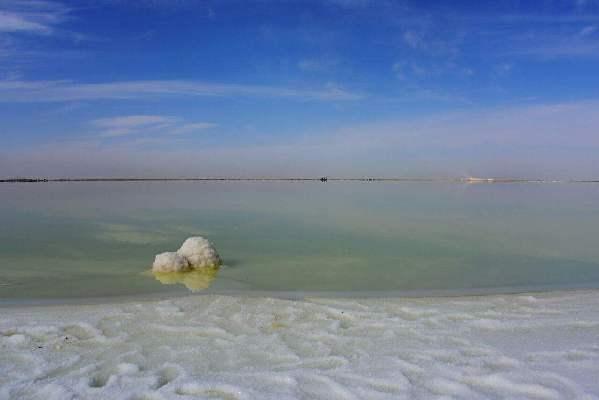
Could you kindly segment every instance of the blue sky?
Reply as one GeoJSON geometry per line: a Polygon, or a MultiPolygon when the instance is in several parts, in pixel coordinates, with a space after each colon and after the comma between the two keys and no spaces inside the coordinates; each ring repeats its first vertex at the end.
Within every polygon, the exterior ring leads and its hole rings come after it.
{"type": "Polygon", "coordinates": [[[89,176],[256,176],[338,175],[343,176],[516,176],[593,178],[599,174],[599,47],[599,0],[524,2],[411,2],[378,0],[262,1],[109,0],[47,1],[0,0],[0,175],[89,176]]]}

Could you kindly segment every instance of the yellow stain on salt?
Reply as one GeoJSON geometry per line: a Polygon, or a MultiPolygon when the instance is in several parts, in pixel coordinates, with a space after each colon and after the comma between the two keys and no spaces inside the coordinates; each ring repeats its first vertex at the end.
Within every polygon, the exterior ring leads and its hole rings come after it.
{"type": "Polygon", "coordinates": [[[273,321],[270,328],[273,330],[275,330],[284,328],[288,327],[282,321],[282,317],[278,316],[279,315],[274,315],[273,321]]]}
{"type": "Polygon", "coordinates": [[[204,290],[210,287],[218,272],[219,267],[207,267],[196,269],[186,272],[151,272],[155,279],[164,284],[170,285],[171,284],[182,284],[193,292],[204,290]]]}

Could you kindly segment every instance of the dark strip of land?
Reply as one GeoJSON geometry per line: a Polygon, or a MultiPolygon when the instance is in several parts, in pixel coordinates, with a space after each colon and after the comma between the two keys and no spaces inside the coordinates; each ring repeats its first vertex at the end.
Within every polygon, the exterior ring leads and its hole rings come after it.
{"type": "Polygon", "coordinates": [[[535,179],[513,178],[414,178],[407,177],[401,178],[387,178],[367,177],[355,178],[325,177],[294,177],[284,178],[262,177],[245,178],[239,177],[208,177],[164,178],[153,177],[146,178],[134,177],[108,178],[41,178],[35,177],[31,178],[8,178],[0,179],[0,183],[28,183],[51,182],[136,182],[197,181],[201,182],[224,181],[269,181],[292,182],[303,182],[318,181],[322,182],[337,181],[378,182],[443,182],[466,183],[599,183],[599,180],[555,180],[535,179]]]}

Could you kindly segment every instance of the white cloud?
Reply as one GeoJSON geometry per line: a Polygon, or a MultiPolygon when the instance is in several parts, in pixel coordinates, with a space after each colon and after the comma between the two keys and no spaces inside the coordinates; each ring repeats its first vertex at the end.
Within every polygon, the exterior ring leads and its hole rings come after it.
{"type": "Polygon", "coordinates": [[[485,21],[490,26],[497,24],[510,24],[510,31],[500,25],[494,29],[484,29],[479,32],[488,37],[488,43],[497,42],[497,54],[513,56],[524,56],[542,59],[571,58],[599,58],[599,39],[596,34],[599,15],[570,15],[538,16],[524,15],[500,16],[493,18],[481,18],[478,23],[485,21]]]}
{"type": "Polygon", "coordinates": [[[93,120],[93,124],[103,129],[100,136],[105,137],[115,137],[128,135],[134,133],[138,133],[142,128],[153,130],[169,126],[177,120],[172,117],[159,116],[155,115],[133,115],[129,116],[123,116],[93,120]]]}
{"type": "Polygon", "coordinates": [[[130,116],[124,116],[108,118],[105,118],[94,120],[94,124],[101,127],[110,128],[133,128],[150,125],[169,123],[173,123],[174,117],[169,117],[154,115],[132,115],[130,116]]]}
{"type": "Polygon", "coordinates": [[[402,36],[405,43],[409,46],[416,49],[422,47],[424,43],[422,37],[414,31],[409,30],[404,32],[403,36],[402,36]]]}
{"type": "Polygon", "coordinates": [[[173,134],[184,134],[191,133],[217,127],[218,124],[206,122],[201,122],[199,123],[187,123],[182,125],[175,128],[170,131],[173,134]]]}
{"type": "Polygon", "coordinates": [[[337,6],[345,8],[362,8],[367,6],[372,2],[369,0],[327,0],[328,3],[337,6]]]}
{"type": "MultiPolygon", "coordinates": [[[[418,64],[411,62],[400,61],[393,64],[392,69],[395,73],[398,78],[406,80],[411,78],[414,79],[420,79],[425,77],[431,74],[431,71],[430,71],[418,64]]],[[[435,71],[435,75],[439,75],[440,71],[435,71]]]]}
{"type": "Polygon", "coordinates": [[[101,129],[99,136],[105,138],[111,138],[144,133],[151,134],[184,134],[216,127],[218,124],[207,122],[185,122],[183,119],[171,116],[151,115],[127,115],[93,120],[91,124],[101,129]]]}
{"type": "Polygon", "coordinates": [[[591,25],[593,26],[587,26],[581,29],[579,33],[580,36],[587,36],[592,34],[597,31],[597,26],[595,25],[591,25]]]}
{"type": "Polygon", "coordinates": [[[134,99],[154,97],[193,96],[219,96],[223,97],[232,96],[279,98],[319,101],[345,101],[361,99],[361,95],[347,91],[337,86],[328,85],[320,89],[309,89],[221,83],[212,83],[196,81],[170,80],[156,80],[152,81],[127,81],[104,83],[79,83],[68,81],[0,81],[0,102],[47,102],[85,100],[114,99],[134,99]]]}
{"type": "Polygon", "coordinates": [[[0,70],[18,70],[24,65],[32,65],[40,59],[63,59],[67,57],[80,56],[77,51],[57,49],[46,50],[43,45],[45,41],[50,39],[71,40],[77,42],[88,38],[84,35],[64,29],[63,25],[70,19],[71,9],[57,2],[38,0],[0,0],[0,70]]]}
{"type": "MultiPolygon", "coordinates": [[[[573,24],[589,22],[595,22],[599,21],[599,15],[589,14],[556,14],[550,15],[528,14],[506,14],[492,17],[476,17],[480,22],[484,21],[495,20],[500,22],[517,23],[557,24],[573,24]]],[[[466,19],[470,19],[467,16],[466,19]]]]}
{"type": "Polygon", "coordinates": [[[47,1],[31,1],[9,0],[0,2],[0,32],[11,33],[25,33],[47,35],[54,33],[54,26],[64,21],[69,13],[69,9],[58,3],[47,1]]]}
{"type": "Polygon", "coordinates": [[[163,176],[324,176],[490,176],[560,178],[598,178],[599,166],[596,160],[599,149],[597,100],[579,103],[509,107],[422,117],[406,121],[386,121],[341,127],[332,133],[327,130],[306,135],[299,135],[266,145],[250,146],[233,143],[195,146],[190,141],[172,145],[180,136],[149,137],[141,147],[142,141],[91,141],[87,143],[68,143],[40,144],[20,151],[0,149],[0,171],[5,175],[25,175],[72,176],[74,170],[80,176],[149,176],[153,174],[163,176]]]}
{"type": "Polygon", "coordinates": [[[514,66],[513,63],[504,62],[496,65],[493,68],[493,72],[497,77],[509,75],[513,69],[514,66]]]}
{"type": "Polygon", "coordinates": [[[46,34],[50,33],[51,29],[49,27],[34,21],[29,20],[19,15],[0,11],[0,32],[21,32],[19,31],[32,32],[46,34]]]}
{"type": "Polygon", "coordinates": [[[317,58],[308,58],[300,60],[297,65],[300,70],[307,72],[321,72],[328,71],[334,68],[334,67],[340,63],[337,59],[329,57],[321,57],[317,58]]]}
{"type": "Polygon", "coordinates": [[[562,40],[551,42],[546,42],[546,45],[540,45],[517,49],[514,49],[511,53],[515,55],[523,55],[536,57],[542,59],[571,58],[599,58],[599,41],[578,40],[570,39],[568,40],[562,40]]]}

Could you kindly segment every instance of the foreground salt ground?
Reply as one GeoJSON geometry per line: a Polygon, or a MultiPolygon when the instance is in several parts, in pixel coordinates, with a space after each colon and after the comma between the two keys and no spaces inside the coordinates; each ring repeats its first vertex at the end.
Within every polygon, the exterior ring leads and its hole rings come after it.
{"type": "Polygon", "coordinates": [[[0,309],[0,398],[5,399],[347,399],[599,399],[599,292],[588,291],[535,295],[509,295],[477,297],[412,299],[310,299],[299,301],[264,298],[201,296],[113,305],[63,306],[0,309]]]}

